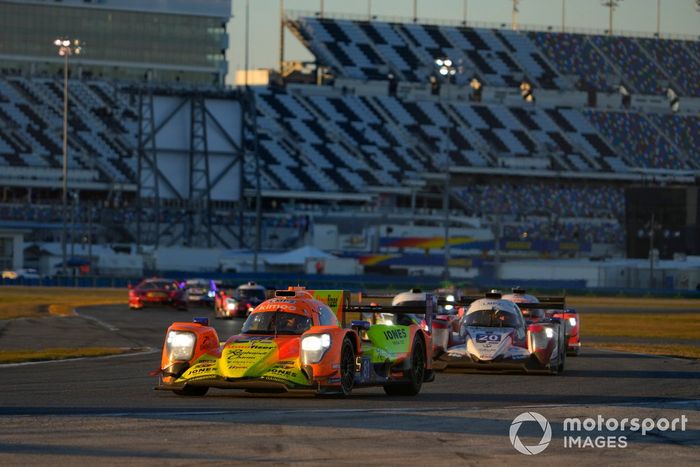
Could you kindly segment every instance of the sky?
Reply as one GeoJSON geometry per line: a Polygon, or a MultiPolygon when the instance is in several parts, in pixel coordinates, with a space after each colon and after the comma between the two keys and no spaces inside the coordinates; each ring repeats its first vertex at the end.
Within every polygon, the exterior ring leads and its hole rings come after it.
{"type": "MultiPolygon", "coordinates": [[[[249,2],[249,69],[278,67],[279,53],[280,0],[233,0],[233,17],[228,26],[230,45],[227,57],[231,73],[244,68],[245,60],[245,19],[246,3],[249,2]]],[[[695,0],[621,0],[613,16],[613,31],[655,33],[657,28],[657,4],[661,5],[660,31],[662,35],[700,36],[700,17],[695,0]]],[[[609,9],[601,5],[602,0],[520,0],[518,22],[523,25],[551,26],[558,31],[562,25],[562,6],[565,6],[565,27],[602,31],[609,27],[609,9]]],[[[442,20],[462,21],[464,17],[464,5],[467,4],[467,21],[478,27],[479,23],[511,24],[513,0],[417,0],[417,15],[420,22],[434,22],[442,20]]],[[[373,15],[389,17],[393,20],[403,17],[412,19],[414,0],[284,0],[285,10],[317,12],[323,2],[326,16],[332,17],[334,13],[341,14],[367,15],[370,4],[373,15]]],[[[285,36],[285,60],[311,60],[311,56],[292,34],[287,32],[285,36]]]]}

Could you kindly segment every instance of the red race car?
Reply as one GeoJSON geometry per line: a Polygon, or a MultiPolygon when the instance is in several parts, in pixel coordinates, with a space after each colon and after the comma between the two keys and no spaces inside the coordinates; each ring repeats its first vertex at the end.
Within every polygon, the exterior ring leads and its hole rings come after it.
{"type": "Polygon", "coordinates": [[[503,298],[519,304],[526,303],[542,303],[542,309],[523,309],[526,318],[533,322],[543,318],[559,318],[565,326],[566,334],[568,336],[567,355],[574,356],[578,355],[581,346],[580,333],[580,318],[575,309],[565,307],[565,297],[536,297],[527,293],[527,291],[519,287],[514,287],[511,294],[503,295],[503,298]]]}
{"type": "Polygon", "coordinates": [[[162,278],[150,278],[143,280],[135,286],[129,285],[129,307],[132,309],[140,309],[147,305],[167,305],[182,310],[187,310],[186,294],[176,281],[162,278]]]}

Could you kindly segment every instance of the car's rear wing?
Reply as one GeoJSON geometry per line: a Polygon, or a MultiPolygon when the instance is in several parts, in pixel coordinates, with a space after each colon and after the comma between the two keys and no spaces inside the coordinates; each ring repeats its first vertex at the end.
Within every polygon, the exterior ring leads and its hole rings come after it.
{"type": "MultiPolygon", "coordinates": [[[[561,310],[566,309],[566,301],[564,296],[548,296],[544,297],[538,297],[539,303],[517,303],[518,307],[522,309],[543,309],[547,310],[554,309],[561,310]]],[[[455,306],[467,307],[476,300],[486,298],[502,298],[501,294],[497,293],[488,293],[484,295],[476,295],[462,296],[452,304],[455,306]]],[[[447,303],[444,298],[440,297],[438,300],[438,304],[445,304],[447,303]]]]}
{"type": "MultiPolygon", "coordinates": [[[[434,307],[434,298],[429,292],[426,296],[425,305],[399,305],[395,306],[385,305],[368,305],[360,304],[346,306],[345,313],[358,313],[361,317],[363,313],[375,315],[379,313],[396,315],[401,314],[412,314],[424,316],[424,319],[429,332],[432,332],[432,321],[435,310],[434,307]]],[[[345,326],[345,321],[342,325],[345,326]]]]}
{"type": "Polygon", "coordinates": [[[361,305],[365,299],[381,299],[386,300],[384,299],[392,300],[397,294],[380,293],[366,292],[359,291],[358,294],[358,301],[361,305]]]}

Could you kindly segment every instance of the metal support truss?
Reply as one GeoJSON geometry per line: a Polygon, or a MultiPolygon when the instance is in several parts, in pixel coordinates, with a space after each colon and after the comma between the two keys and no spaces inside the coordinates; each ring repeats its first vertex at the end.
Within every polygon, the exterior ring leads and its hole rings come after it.
{"type": "Polygon", "coordinates": [[[190,132],[189,179],[189,205],[187,210],[186,241],[189,246],[201,246],[200,235],[207,247],[211,248],[212,244],[211,201],[210,195],[212,186],[210,180],[208,147],[207,140],[207,116],[204,96],[197,95],[190,98],[190,132]]]}
{"type": "Polygon", "coordinates": [[[141,88],[138,96],[139,106],[137,181],[138,188],[137,197],[137,233],[136,238],[138,250],[141,251],[143,244],[149,244],[158,246],[160,226],[160,207],[159,182],[155,133],[157,132],[155,125],[153,94],[151,88],[141,88]],[[150,221],[146,217],[151,217],[150,221]]]}
{"type": "MultiPolygon", "coordinates": [[[[176,90],[169,87],[162,90],[164,96],[182,98],[180,102],[164,114],[154,112],[155,99],[160,89],[147,85],[139,88],[131,88],[131,93],[138,94],[139,104],[138,158],[139,215],[137,219],[137,242],[140,249],[144,245],[158,246],[164,244],[171,246],[179,244],[202,247],[212,247],[216,244],[230,249],[231,237],[240,246],[244,245],[242,228],[237,230],[233,225],[215,224],[212,220],[212,190],[220,183],[224,183],[236,166],[241,163],[238,205],[246,203],[243,194],[244,146],[232,138],[226,128],[207,107],[207,99],[225,100],[235,100],[240,103],[242,112],[246,111],[246,102],[242,93],[223,90],[210,91],[176,90]],[[188,186],[178,189],[160,169],[158,163],[158,153],[163,149],[158,147],[158,136],[184,109],[189,109],[189,147],[180,153],[188,156],[188,186]],[[213,152],[209,149],[208,133],[211,129],[227,142],[231,150],[213,152]],[[178,205],[177,216],[170,215],[167,223],[162,223],[163,202],[166,196],[171,200],[170,204],[178,205]],[[224,167],[212,174],[210,159],[214,156],[230,156],[224,167]]],[[[178,150],[164,149],[173,155],[178,150]]]]}
{"type": "MultiPolygon", "coordinates": [[[[254,92],[248,87],[246,87],[242,101],[244,102],[242,131],[243,150],[243,158],[244,162],[242,171],[241,190],[249,183],[254,184],[255,194],[255,224],[253,250],[254,248],[254,271],[257,272],[258,254],[261,248],[261,231],[262,227],[261,220],[262,207],[261,184],[261,171],[258,147],[259,143],[257,123],[257,116],[256,97],[254,92]]],[[[241,238],[243,238],[243,226],[244,222],[243,213],[241,210],[240,220],[241,238]]],[[[243,199],[243,191],[241,193],[241,199],[243,199]]]]}

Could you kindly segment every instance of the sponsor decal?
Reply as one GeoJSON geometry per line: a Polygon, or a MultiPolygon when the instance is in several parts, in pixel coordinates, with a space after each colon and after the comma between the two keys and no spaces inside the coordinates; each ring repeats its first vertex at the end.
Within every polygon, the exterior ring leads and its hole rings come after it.
{"type": "Polygon", "coordinates": [[[344,292],[342,290],[338,291],[331,291],[325,290],[323,291],[315,291],[313,294],[313,298],[327,305],[336,315],[338,314],[344,292]]]}
{"type": "Polygon", "coordinates": [[[391,329],[383,332],[384,337],[388,340],[399,340],[406,339],[407,337],[407,331],[404,329],[391,329]]]}

